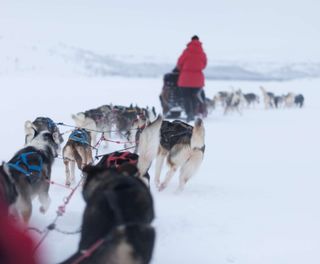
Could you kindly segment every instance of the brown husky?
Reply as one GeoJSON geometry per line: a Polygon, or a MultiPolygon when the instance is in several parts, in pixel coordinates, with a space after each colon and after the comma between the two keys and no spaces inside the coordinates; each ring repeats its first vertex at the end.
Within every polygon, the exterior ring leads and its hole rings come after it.
{"type": "Polygon", "coordinates": [[[65,166],[66,180],[66,185],[69,186],[75,181],[75,163],[81,171],[83,167],[93,162],[92,153],[92,147],[90,144],[91,140],[90,133],[83,129],[75,129],[70,135],[68,140],[66,144],[63,149],[63,157],[65,166]]]}

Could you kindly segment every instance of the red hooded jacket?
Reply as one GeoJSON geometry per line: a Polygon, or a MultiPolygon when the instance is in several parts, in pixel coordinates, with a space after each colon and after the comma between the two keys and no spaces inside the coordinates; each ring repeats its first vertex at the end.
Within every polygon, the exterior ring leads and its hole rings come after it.
{"type": "Polygon", "coordinates": [[[193,40],[187,44],[187,47],[179,58],[178,60],[177,67],[180,72],[178,82],[178,87],[189,88],[202,88],[204,85],[204,75],[202,71],[206,66],[207,62],[206,54],[204,52],[202,48],[202,43],[198,40],[193,40]]]}

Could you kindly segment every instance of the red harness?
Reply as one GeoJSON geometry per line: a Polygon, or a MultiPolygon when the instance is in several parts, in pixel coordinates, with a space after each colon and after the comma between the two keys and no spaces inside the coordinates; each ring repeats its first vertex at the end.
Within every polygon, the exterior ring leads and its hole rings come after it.
{"type": "Polygon", "coordinates": [[[115,152],[110,154],[107,158],[105,162],[106,167],[111,168],[117,168],[121,165],[125,163],[128,163],[136,166],[138,161],[138,155],[127,151],[125,152],[115,152]]]}

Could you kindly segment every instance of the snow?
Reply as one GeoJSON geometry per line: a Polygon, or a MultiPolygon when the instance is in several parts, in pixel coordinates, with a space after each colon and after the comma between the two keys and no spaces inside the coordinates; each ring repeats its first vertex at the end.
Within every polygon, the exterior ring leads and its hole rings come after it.
{"type": "MultiPolygon", "coordinates": [[[[159,194],[151,180],[151,189],[155,204],[156,218],[153,224],[156,229],[157,237],[152,264],[186,263],[221,264],[228,263],[247,264],[320,263],[320,256],[318,246],[320,242],[320,213],[317,209],[320,197],[319,186],[319,141],[320,127],[319,123],[320,79],[303,79],[288,82],[274,82],[208,81],[205,88],[208,97],[212,97],[217,91],[241,87],[243,91],[261,94],[258,88],[261,84],[268,90],[280,95],[289,92],[303,93],[307,102],[303,109],[289,109],[265,110],[261,104],[254,108],[244,110],[242,115],[234,113],[224,116],[221,109],[216,110],[205,120],[206,134],[206,149],[205,158],[199,171],[180,194],[175,193],[178,177],[175,176],[167,189],[159,194]]],[[[71,114],[109,103],[129,105],[134,102],[141,106],[153,105],[160,111],[158,96],[162,83],[161,78],[123,78],[119,77],[99,78],[71,77],[67,78],[21,77],[1,76],[0,83],[3,99],[0,107],[3,123],[0,141],[0,158],[7,161],[24,144],[24,122],[40,116],[49,116],[57,122],[72,124],[71,114]]],[[[52,231],[40,249],[42,253],[42,263],[56,263],[65,259],[77,249],[79,235],[67,236],[52,231]]],[[[46,215],[40,214],[38,210],[39,202],[34,200],[34,209],[30,225],[41,229],[48,225],[55,217],[57,208],[70,191],[61,187],[52,185],[50,191],[52,203],[46,215]]],[[[59,220],[57,226],[61,229],[69,231],[77,230],[80,226],[84,203],[78,189],[67,208],[66,213],[59,220]]],[[[62,161],[57,159],[53,167],[52,178],[55,182],[64,183],[64,167],[62,161]]],[[[101,153],[119,149],[123,146],[111,145],[109,149],[101,150],[101,153]]],[[[153,181],[154,166],[149,170],[153,181]]],[[[36,241],[41,238],[35,234],[36,241]]]]}
{"type": "MultiPolygon", "coordinates": [[[[117,51],[100,53],[77,46],[72,46],[63,42],[44,45],[34,41],[16,40],[9,36],[0,36],[0,76],[25,76],[36,75],[41,77],[45,76],[56,77],[84,76],[97,77],[111,76],[156,78],[154,77],[160,77],[166,72],[171,71],[174,67],[177,58],[171,59],[160,56],[118,55],[117,51]]],[[[206,78],[213,80],[270,80],[287,80],[307,78],[320,78],[320,62],[303,61],[297,62],[256,61],[252,62],[244,60],[212,60],[209,56],[209,64],[205,71],[206,78]]],[[[204,44],[205,52],[207,50],[204,44]]],[[[182,45],[181,50],[185,47],[182,45]]]]}

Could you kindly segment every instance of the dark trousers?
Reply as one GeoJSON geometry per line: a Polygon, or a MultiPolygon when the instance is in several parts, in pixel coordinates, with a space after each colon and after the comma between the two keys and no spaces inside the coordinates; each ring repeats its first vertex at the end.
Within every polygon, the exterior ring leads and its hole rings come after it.
{"type": "Polygon", "coordinates": [[[194,119],[196,102],[197,98],[196,96],[200,90],[199,88],[191,88],[181,87],[181,92],[182,96],[184,99],[184,106],[187,117],[187,121],[195,120],[194,119]]]}

